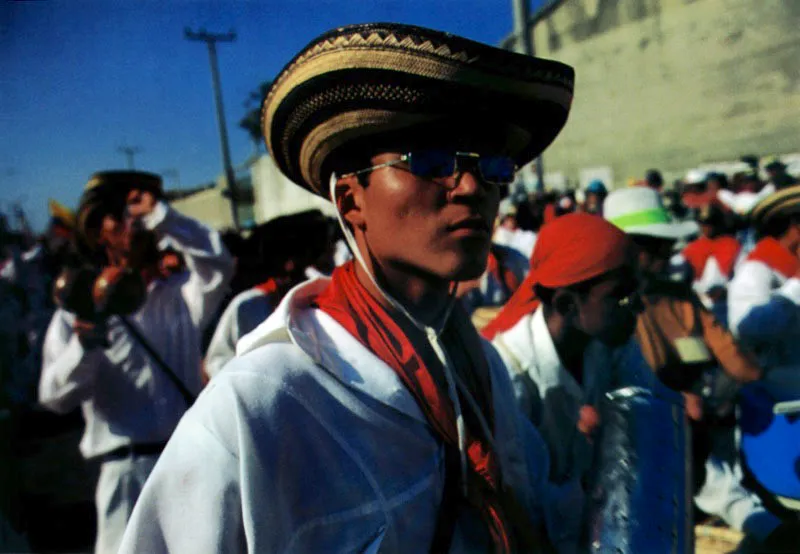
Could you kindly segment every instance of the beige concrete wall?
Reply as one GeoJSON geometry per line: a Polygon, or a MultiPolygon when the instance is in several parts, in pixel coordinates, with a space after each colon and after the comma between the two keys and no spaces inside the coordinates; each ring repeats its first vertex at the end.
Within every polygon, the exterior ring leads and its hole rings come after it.
{"type": "Polygon", "coordinates": [[[170,205],[179,212],[195,219],[217,230],[225,230],[233,228],[232,216],[229,199],[222,195],[223,187],[218,186],[202,191],[185,198],[173,201],[170,205]]]}
{"type": "Polygon", "coordinates": [[[576,92],[571,116],[564,131],[544,155],[545,172],[563,172],[575,183],[582,169],[609,166],[618,187],[630,177],[641,177],[648,167],[660,167],[667,177],[678,176],[688,168],[719,161],[736,160],[742,154],[777,155],[800,151],[800,0],[565,0],[564,4],[532,28],[536,55],[566,62],[576,68],[576,92]]]}

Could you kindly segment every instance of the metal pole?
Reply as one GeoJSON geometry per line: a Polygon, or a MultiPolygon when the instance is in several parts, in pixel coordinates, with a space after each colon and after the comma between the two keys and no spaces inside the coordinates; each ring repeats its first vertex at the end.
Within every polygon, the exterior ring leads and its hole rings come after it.
{"type": "Polygon", "coordinates": [[[231,211],[234,228],[238,231],[240,227],[237,205],[236,181],[230,157],[227,129],[224,116],[222,96],[216,52],[216,42],[233,42],[237,36],[232,31],[224,35],[210,34],[202,30],[197,34],[185,28],[185,35],[188,40],[202,41],[206,42],[208,48],[213,90],[223,163],[228,192],[230,196],[231,211]]]}
{"type": "MultiPolygon", "coordinates": [[[[529,23],[529,0],[512,0],[512,4],[514,23],[514,36],[515,52],[522,54],[532,56],[534,55],[534,47],[531,35],[529,23]]],[[[544,191],[544,182],[543,159],[541,153],[535,161],[536,166],[537,184],[537,191],[544,191]]]]}

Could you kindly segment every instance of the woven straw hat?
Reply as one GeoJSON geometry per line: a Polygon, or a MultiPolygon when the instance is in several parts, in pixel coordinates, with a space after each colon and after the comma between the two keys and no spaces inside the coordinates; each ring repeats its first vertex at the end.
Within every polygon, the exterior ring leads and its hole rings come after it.
{"type": "Polygon", "coordinates": [[[796,185],[781,190],[769,195],[756,204],[751,211],[750,216],[753,222],[757,227],[761,227],[766,224],[776,216],[781,215],[787,215],[795,213],[800,213],[800,185],[796,185]]]}
{"type": "Polygon", "coordinates": [[[327,198],[326,162],[343,147],[374,137],[410,130],[443,120],[462,121],[468,126],[472,121],[493,122],[491,127],[476,125],[475,134],[489,135],[496,148],[512,156],[520,166],[531,160],[553,141],[565,124],[572,100],[574,74],[573,69],[560,63],[517,54],[438,31],[407,25],[388,23],[356,25],[335,29],[314,40],[286,65],[275,81],[262,106],[262,126],[268,151],[280,169],[291,181],[327,198]]]}

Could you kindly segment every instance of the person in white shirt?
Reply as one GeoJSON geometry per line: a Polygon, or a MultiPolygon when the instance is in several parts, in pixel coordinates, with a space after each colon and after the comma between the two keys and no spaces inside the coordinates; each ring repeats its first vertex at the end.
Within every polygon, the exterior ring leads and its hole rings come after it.
{"type": "Polygon", "coordinates": [[[141,278],[147,289],[139,307],[125,321],[115,314],[103,320],[84,320],[60,307],[53,316],[45,340],[38,401],[49,410],[64,413],[80,406],[87,426],[79,447],[84,457],[102,461],[96,496],[98,523],[95,552],[116,552],[132,508],[164,444],[189,406],[181,388],[196,396],[201,389],[200,366],[201,362],[200,333],[225,293],[234,265],[216,232],[172,210],[160,197],[161,181],[157,175],[141,172],[112,171],[95,173],[87,185],[78,212],[77,230],[82,252],[108,264],[95,284],[95,291],[104,279],[109,283],[128,270],[141,278]],[[139,225],[150,231],[152,239],[183,254],[188,270],[165,279],[160,276],[157,254],[136,251],[133,229],[139,225]],[[181,383],[172,382],[160,363],[165,363],[181,383]]]}
{"type": "MultiPolygon", "coordinates": [[[[624,234],[598,216],[581,213],[564,215],[542,227],[528,277],[497,317],[481,333],[491,340],[506,363],[515,386],[518,402],[523,411],[543,434],[551,454],[551,477],[558,483],[581,477],[588,468],[587,441],[581,437],[594,430],[590,420],[596,417],[596,402],[609,386],[611,374],[603,365],[608,359],[594,343],[598,341],[612,347],[626,345],[635,329],[638,302],[631,244],[624,234]],[[587,432],[581,434],[576,431],[579,427],[587,432]],[[576,454],[576,448],[584,453],[576,454]]],[[[649,376],[641,375],[645,381],[650,382],[649,376]]]]}
{"type": "Polygon", "coordinates": [[[786,386],[776,386],[776,393],[800,396],[800,342],[798,338],[800,334],[800,184],[782,190],[764,199],[752,210],[751,219],[761,238],[740,265],[729,286],[728,314],[731,330],[743,344],[755,352],[766,372],[766,381],[778,378],[778,372],[796,375],[794,379],[779,379],[786,386]]]}
{"type": "Polygon", "coordinates": [[[580,527],[585,524],[586,485],[594,459],[592,441],[600,423],[599,404],[605,392],[625,386],[654,387],[655,380],[635,346],[630,343],[640,305],[638,297],[632,246],[626,235],[598,216],[580,212],[562,216],[542,226],[528,277],[497,317],[481,332],[498,350],[511,376],[518,406],[542,434],[550,454],[550,478],[563,495],[582,499],[574,510],[572,543],[562,545],[566,553],[587,546],[580,541],[580,527]]]}
{"type": "Polygon", "coordinates": [[[332,239],[329,222],[318,209],[279,217],[260,225],[247,240],[244,250],[249,254],[240,270],[249,273],[248,277],[256,280],[256,284],[237,294],[226,307],[217,325],[206,353],[204,369],[209,378],[214,377],[235,355],[238,340],[258,326],[273,312],[287,292],[302,281],[314,279],[330,274],[333,267],[332,239]]]}
{"type": "Polygon", "coordinates": [[[441,32],[400,24],[364,24],[335,29],[313,41],[282,71],[265,100],[263,126],[270,154],[289,179],[334,202],[342,230],[357,260],[337,268],[330,279],[317,279],[294,288],[268,320],[238,342],[236,358],[212,381],[176,430],[144,489],[123,540],[122,552],[407,552],[542,551],[557,532],[561,517],[553,512],[546,484],[547,456],[539,435],[515,408],[510,381],[495,352],[477,334],[452,294],[458,281],[477,278],[485,269],[501,186],[514,180],[515,165],[524,165],[554,138],[567,118],[573,74],[567,66],[507,52],[441,32]]]}

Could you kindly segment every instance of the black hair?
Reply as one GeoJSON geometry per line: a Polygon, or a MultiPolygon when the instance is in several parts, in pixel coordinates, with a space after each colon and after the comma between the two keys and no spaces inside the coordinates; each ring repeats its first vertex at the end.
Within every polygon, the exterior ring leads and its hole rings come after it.
{"type": "Polygon", "coordinates": [[[656,169],[648,169],[645,175],[645,179],[648,184],[652,186],[661,187],[663,184],[663,179],[661,173],[656,169]]]}

